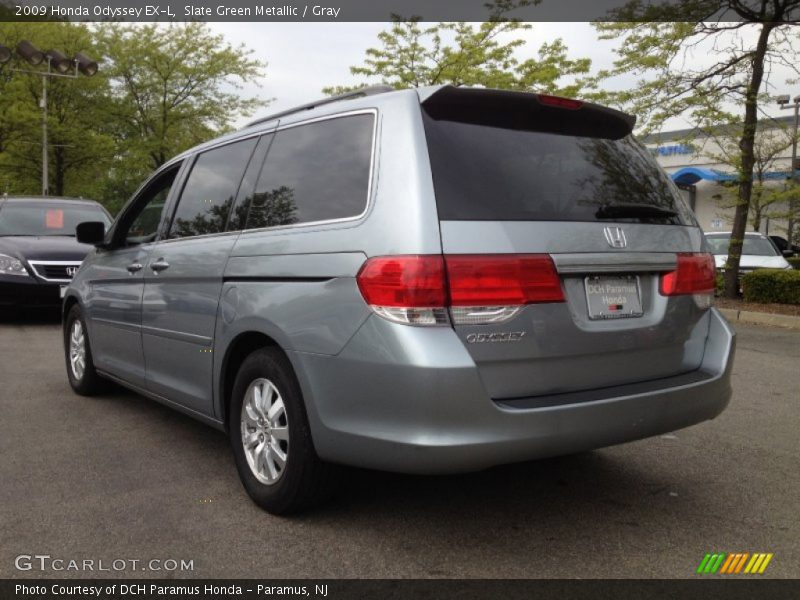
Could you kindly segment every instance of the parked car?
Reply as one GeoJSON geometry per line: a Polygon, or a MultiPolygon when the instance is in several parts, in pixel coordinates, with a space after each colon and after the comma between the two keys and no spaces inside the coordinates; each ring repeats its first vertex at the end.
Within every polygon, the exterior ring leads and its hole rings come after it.
{"type": "MultiPolygon", "coordinates": [[[[740,275],[762,268],[791,269],[791,266],[771,240],[763,234],[756,232],[746,232],[742,248],[742,253],[740,258],[739,271],[740,275]]],[[[730,244],[731,232],[705,233],[710,249],[714,255],[716,268],[723,270],[727,261],[728,249],[730,244]]]]}
{"type": "Polygon", "coordinates": [[[89,220],[110,224],[111,218],[104,208],[95,201],[44,197],[0,197],[0,310],[16,309],[22,307],[60,307],[62,302],[60,292],[70,281],[87,253],[93,249],[91,245],[81,244],[75,240],[75,228],[78,223],[89,220]]]}
{"type": "Polygon", "coordinates": [[[772,235],[769,237],[784,257],[790,257],[800,254],[800,246],[790,244],[786,238],[780,236],[772,235]]]}
{"type": "Polygon", "coordinates": [[[78,394],[93,394],[106,377],[229,433],[240,478],[253,501],[279,514],[317,503],[329,493],[339,464],[412,473],[447,473],[586,450],[660,434],[716,417],[728,404],[735,334],[713,306],[714,266],[712,255],[703,252],[703,233],[675,187],[646,150],[630,136],[635,118],[615,110],[575,100],[516,92],[443,86],[400,91],[366,90],[284,112],[181,154],[158,170],[131,199],[107,233],[96,222],[79,225],[79,240],[98,244],[68,288],[64,306],[64,341],[69,382],[78,394]]]}

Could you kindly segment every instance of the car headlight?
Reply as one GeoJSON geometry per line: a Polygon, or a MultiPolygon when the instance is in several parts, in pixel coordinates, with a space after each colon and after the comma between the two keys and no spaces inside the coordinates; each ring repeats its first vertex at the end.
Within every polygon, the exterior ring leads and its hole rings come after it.
{"type": "Polygon", "coordinates": [[[20,260],[11,256],[0,254],[0,275],[10,275],[29,276],[29,274],[20,260]]]}

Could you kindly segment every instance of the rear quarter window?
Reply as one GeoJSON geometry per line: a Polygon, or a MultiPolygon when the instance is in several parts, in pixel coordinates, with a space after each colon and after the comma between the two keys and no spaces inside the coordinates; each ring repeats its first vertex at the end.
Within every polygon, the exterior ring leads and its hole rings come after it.
{"type": "Polygon", "coordinates": [[[292,127],[276,132],[253,193],[246,221],[246,229],[291,225],[356,217],[365,211],[368,199],[374,126],[374,115],[370,113],[338,117],[292,127]]]}

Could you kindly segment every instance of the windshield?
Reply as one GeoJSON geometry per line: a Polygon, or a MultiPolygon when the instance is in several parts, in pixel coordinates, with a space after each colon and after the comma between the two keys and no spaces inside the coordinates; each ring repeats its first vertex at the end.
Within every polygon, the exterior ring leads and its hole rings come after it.
{"type": "MultiPolygon", "coordinates": [[[[768,239],[758,236],[745,236],[743,246],[742,255],[761,256],[775,256],[779,254],[773,245],[768,239]]],[[[718,235],[714,236],[707,236],[707,240],[713,254],[718,255],[727,255],[730,242],[730,235],[718,235]]]]}
{"type": "Polygon", "coordinates": [[[80,223],[90,221],[102,221],[108,228],[110,220],[106,213],[98,206],[79,204],[71,205],[66,203],[24,202],[14,202],[3,205],[0,209],[0,236],[10,236],[14,235],[29,236],[74,236],[76,226],[80,223]]]}
{"type": "Polygon", "coordinates": [[[677,189],[645,149],[630,136],[617,140],[598,137],[562,134],[498,126],[475,119],[469,122],[425,114],[424,123],[440,220],[537,221],[607,221],[686,225],[694,224],[694,219],[677,189]],[[615,212],[614,218],[609,218],[602,206],[626,206],[630,209],[615,212]]]}

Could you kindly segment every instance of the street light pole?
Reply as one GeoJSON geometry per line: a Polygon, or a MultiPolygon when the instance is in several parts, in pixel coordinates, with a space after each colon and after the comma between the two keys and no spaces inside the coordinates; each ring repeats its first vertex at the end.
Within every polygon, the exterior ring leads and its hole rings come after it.
{"type": "MultiPolygon", "coordinates": [[[[48,141],[47,118],[47,77],[42,77],[42,97],[40,102],[42,110],[42,196],[49,196],[49,162],[48,141]]],[[[48,57],[48,74],[50,70],[50,61],[48,57]]]]}
{"type": "MultiPolygon", "coordinates": [[[[790,169],[790,180],[794,185],[798,185],[798,173],[799,167],[797,159],[798,137],[798,131],[800,128],[800,95],[795,96],[790,104],[788,95],[778,97],[778,102],[781,110],[794,110],[794,122],[792,142],[792,151],[790,169]]],[[[793,240],[795,216],[795,212],[797,208],[797,202],[795,198],[791,198],[789,203],[790,211],[787,226],[787,239],[790,245],[793,244],[793,240]]]]}
{"type": "MultiPolygon", "coordinates": [[[[42,111],[42,196],[49,196],[49,163],[48,140],[48,101],[47,97],[48,87],[48,78],[53,77],[60,77],[72,79],[79,79],[79,72],[89,77],[95,75],[98,68],[97,63],[78,51],[72,59],[65,58],[60,52],[51,49],[45,52],[39,50],[26,40],[21,40],[17,46],[17,53],[32,65],[37,66],[41,64],[46,60],[47,70],[41,71],[22,69],[10,69],[10,71],[37,75],[42,76],[42,96],[40,100],[40,107],[42,111]],[[54,72],[53,67],[58,71],[54,72]]],[[[11,54],[7,47],[0,45],[0,64],[10,60],[11,54]]]]}

